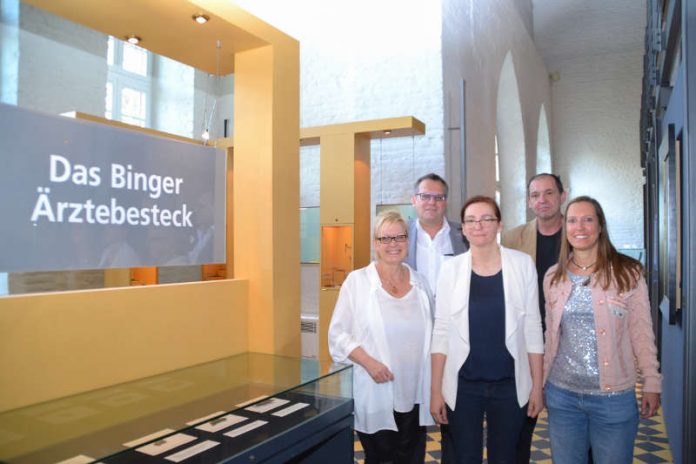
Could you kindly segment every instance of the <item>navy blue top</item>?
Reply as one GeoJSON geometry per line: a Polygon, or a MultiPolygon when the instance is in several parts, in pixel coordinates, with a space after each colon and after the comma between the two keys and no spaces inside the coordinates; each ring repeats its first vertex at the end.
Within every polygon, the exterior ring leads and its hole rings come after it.
{"type": "Polygon", "coordinates": [[[502,270],[491,276],[480,276],[472,271],[471,277],[469,301],[469,329],[470,353],[460,371],[459,375],[462,379],[472,381],[498,381],[514,378],[514,360],[505,346],[505,307],[502,270]]]}

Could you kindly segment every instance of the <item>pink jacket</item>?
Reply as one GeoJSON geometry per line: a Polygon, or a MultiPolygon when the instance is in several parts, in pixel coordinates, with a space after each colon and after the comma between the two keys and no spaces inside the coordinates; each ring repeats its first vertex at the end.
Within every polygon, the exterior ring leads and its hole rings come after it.
{"type": "MultiPolygon", "coordinates": [[[[620,391],[633,387],[636,382],[636,364],[640,371],[644,382],[643,391],[661,393],[661,376],[658,371],[659,367],[652,323],[646,281],[640,278],[635,288],[624,294],[618,294],[616,287],[612,285],[605,291],[597,280],[592,276],[592,298],[597,338],[600,385],[605,392],[620,391]],[[627,308],[621,308],[615,305],[610,307],[608,298],[625,301],[627,308]]],[[[546,300],[546,331],[544,365],[544,382],[546,382],[559,346],[560,324],[565,305],[570,295],[572,285],[568,278],[550,287],[551,277],[557,265],[553,265],[544,277],[544,292],[546,300]]]]}

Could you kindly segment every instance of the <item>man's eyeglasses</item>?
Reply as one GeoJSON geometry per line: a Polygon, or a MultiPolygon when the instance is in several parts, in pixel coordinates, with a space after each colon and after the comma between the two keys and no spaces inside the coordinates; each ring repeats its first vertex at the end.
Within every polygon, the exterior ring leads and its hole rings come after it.
{"type": "Polygon", "coordinates": [[[441,202],[446,200],[447,199],[447,195],[443,194],[421,193],[417,193],[416,196],[419,200],[423,202],[427,202],[433,200],[437,202],[441,202]]]}
{"type": "Polygon", "coordinates": [[[474,227],[476,223],[477,224],[483,226],[488,226],[498,222],[498,219],[494,217],[484,217],[479,220],[469,219],[465,219],[463,222],[464,225],[468,227],[474,227]]]}
{"type": "Polygon", "coordinates": [[[390,244],[392,242],[405,242],[408,238],[409,237],[405,234],[399,234],[401,235],[392,236],[388,236],[376,237],[376,240],[380,242],[381,244],[386,245],[390,244]]]}

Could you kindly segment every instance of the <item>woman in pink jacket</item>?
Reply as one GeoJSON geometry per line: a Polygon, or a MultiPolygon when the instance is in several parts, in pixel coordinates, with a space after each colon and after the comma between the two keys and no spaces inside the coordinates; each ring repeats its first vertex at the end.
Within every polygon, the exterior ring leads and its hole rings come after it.
{"type": "Polygon", "coordinates": [[[610,242],[604,213],[599,203],[591,197],[582,196],[571,200],[566,209],[563,239],[558,264],[549,269],[543,282],[546,299],[546,334],[544,363],[545,401],[549,415],[549,430],[554,463],[585,463],[591,446],[594,463],[631,463],[639,416],[635,393],[636,365],[643,376],[643,394],[640,412],[643,418],[654,416],[660,404],[661,378],[659,373],[646,284],[641,263],[618,252],[610,242]]]}

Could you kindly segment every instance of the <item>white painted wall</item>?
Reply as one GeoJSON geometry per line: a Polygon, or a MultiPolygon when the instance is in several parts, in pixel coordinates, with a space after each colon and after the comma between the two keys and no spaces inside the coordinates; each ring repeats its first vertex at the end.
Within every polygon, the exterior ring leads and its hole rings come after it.
{"type": "MultiPolygon", "coordinates": [[[[413,180],[431,170],[445,176],[452,185],[449,217],[456,220],[461,205],[459,175],[459,133],[449,128],[458,126],[458,88],[461,77],[467,79],[468,103],[467,123],[469,163],[467,194],[495,194],[495,177],[493,154],[493,136],[495,132],[498,79],[505,54],[512,52],[519,80],[522,118],[533,117],[525,123],[524,151],[528,157],[525,163],[530,172],[534,170],[539,109],[542,103],[551,108],[547,73],[528,31],[531,26],[531,2],[511,0],[443,0],[439,3],[428,0],[397,0],[340,2],[334,1],[300,0],[290,3],[279,0],[238,0],[240,6],[299,40],[301,49],[301,123],[303,127],[411,114],[427,123],[426,137],[374,141],[372,147],[372,204],[409,202],[413,180]]],[[[319,197],[318,173],[320,157],[317,148],[303,148],[301,156],[301,206],[317,206],[319,197]]]]}
{"type": "Polygon", "coordinates": [[[234,95],[234,75],[214,76],[163,56],[151,55],[153,61],[152,90],[151,127],[162,131],[200,140],[204,130],[208,128],[211,140],[224,137],[224,120],[229,119],[228,135],[232,137],[234,95]]]}
{"type": "Polygon", "coordinates": [[[99,115],[104,115],[107,71],[106,59],[107,39],[105,35],[75,24],[25,4],[21,4],[19,20],[21,30],[19,36],[19,57],[17,87],[17,104],[23,107],[56,114],[71,111],[76,111],[99,115]]]}
{"type": "Polygon", "coordinates": [[[552,84],[553,117],[552,142],[555,169],[562,177],[571,197],[585,194],[595,197],[602,205],[607,216],[611,239],[617,247],[644,248],[643,223],[642,170],[640,166],[639,127],[642,67],[646,10],[644,0],[588,0],[580,2],[567,0],[535,0],[534,19],[537,43],[550,72],[557,72],[560,79],[552,84]]]}
{"type": "Polygon", "coordinates": [[[192,111],[181,111],[182,108],[194,108],[194,87],[195,75],[194,68],[162,56],[157,56],[153,58],[152,74],[152,95],[151,124],[154,129],[161,130],[187,137],[192,137],[194,133],[194,115],[192,111]]]}
{"type": "MultiPolygon", "coordinates": [[[[17,104],[17,87],[19,60],[19,4],[18,0],[2,0],[0,3],[0,102],[15,105],[17,104]]],[[[0,281],[0,292],[2,288],[2,281],[0,281]]]]}
{"type": "MultiPolygon", "coordinates": [[[[372,145],[372,207],[376,203],[406,203],[411,198],[413,181],[424,173],[432,171],[445,174],[442,93],[441,30],[441,2],[430,0],[357,0],[350,2],[303,0],[288,2],[281,0],[239,0],[238,5],[299,40],[301,63],[301,127],[307,127],[363,120],[411,115],[426,123],[427,133],[421,137],[375,141],[372,145]]],[[[301,206],[317,206],[319,201],[319,153],[317,148],[302,148],[301,153],[301,206]]]]}
{"type": "MultiPolygon", "coordinates": [[[[443,51],[445,127],[459,127],[458,105],[460,80],[465,78],[467,91],[466,100],[467,170],[465,196],[480,194],[495,196],[495,182],[494,137],[497,127],[498,86],[503,62],[507,54],[511,53],[517,79],[523,124],[526,173],[520,173],[526,179],[535,172],[539,112],[542,104],[551,109],[551,96],[547,70],[526,27],[530,20],[520,16],[520,11],[529,13],[528,5],[521,9],[513,0],[444,0],[443,5],[443,51]]],[[[453,190],[459,193],[461,186],[457,174],[460,168],[459,157],[460,148],[458,131],[450,131],[446,144],[446,162],[453,190]]],[[[514,212],[512,222],[521,222],[525,219],[519,215],[525,201],[524,195],[517,194],[501,198],[504,218],[506,209],[514,212]]],[[[462,202],[452,195],[450,202],[450,218],[457,216],[462,202]]],[[[518,224],[503,224],[507,229],[518,224]]]]}

